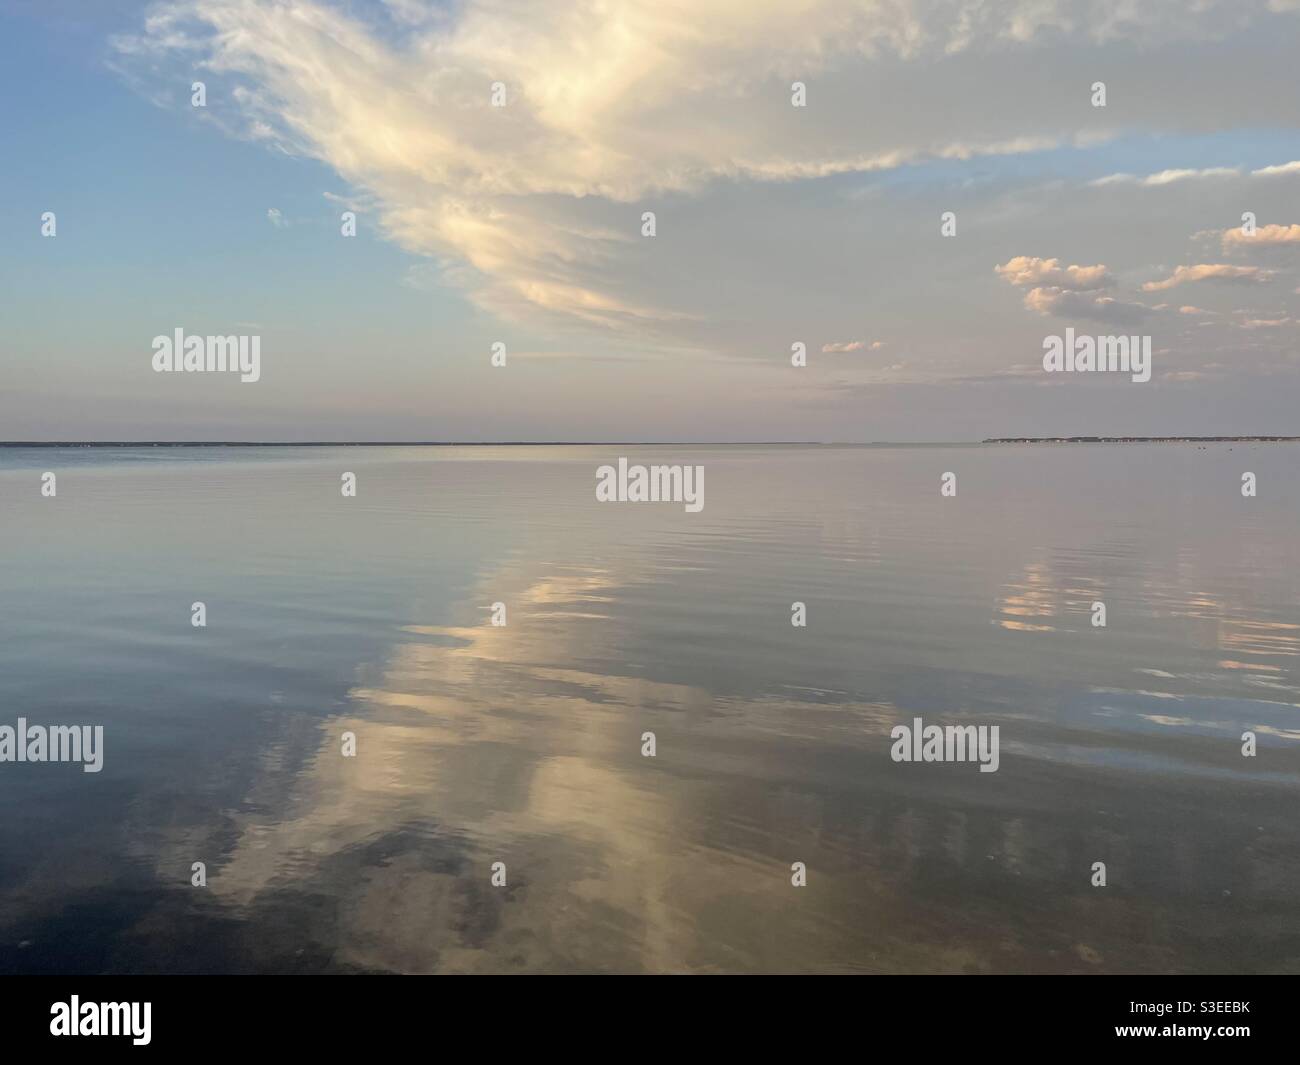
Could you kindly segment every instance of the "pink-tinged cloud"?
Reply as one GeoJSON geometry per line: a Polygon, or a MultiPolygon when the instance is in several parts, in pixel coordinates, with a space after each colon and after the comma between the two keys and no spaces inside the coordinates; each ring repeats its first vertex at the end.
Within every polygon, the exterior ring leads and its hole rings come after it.
{"type": "Polygon", "coordinates": [[[1282,225],[1270,224],[1256,228],[1253,234],[1247,234],[1239,227],[1228,229],[1223,232],[1222,241],[1225,250],[1231,246],[1270,245],[1300,244],[1300,224],[1282,225]]]}
{"type": "Polygon", "coordinates": [[[1271,276],[1270,272],[1251,266],[1239,266],[1227,264],[1198,264],[1191,266],[1178,266],[1170,277],[1160,281],[1147,282],[1142,287],[1143,291],[1163,291],[1180,284],[1208,280],[1242,282],[1263,282],[1271,276]]]}
{"type": "Polygon", "coordinates": [[[1016,256],[1004,264],[995,266],[995,272],[1010,284],[1022,287],[1043,286],[1080,291],[1095,290],[1113,285],[1113,281],[1104,265],[1083,266],[1073,265],[1062,267],[1056,258],[1049,259],[1027,256],[1016,256]]]}
{"type": "Polygon", "coordinates": [[[1084,318],[1118,324],[1135,322],[1151,313],[1151,308],[1141,304],[1054,287],[1046,286],[1032,289],[1024,297],[1024,306],[1041,314],[1062,317],[1084,318]]]}
{"type": "Polygon", "coordinates": [[[877,351],[885,347],[884,342],[877,340],[869,343],[859,340],[825,343],[820,350],[824,353],[846,353],[867,350],[877,351]]]}

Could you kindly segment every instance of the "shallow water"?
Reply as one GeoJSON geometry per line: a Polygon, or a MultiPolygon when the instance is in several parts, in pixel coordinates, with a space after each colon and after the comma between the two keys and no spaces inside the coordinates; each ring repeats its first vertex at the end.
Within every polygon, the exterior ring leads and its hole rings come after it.
{"type": "Polygon", "coordinates": [[[0,763],[0,971],[1181,971],[1300,971],[1300,445],[1168,445],[961,447],[541,447],[0,450],[0,724],[103,724],[104,768],[94,775],[68,764],[0,763]],[[618,459],[704,465],[706,505],[596,503],[595,469],[618,459]],[[1000,726],[1000,766],[894,763],[889,729],[913,721],[1000,726]],[[57,497],[40,496],[42,471],[58,473],[57,497]],[[1258,497],[1241,497],[1242,471],[1258,475],[1258,497]],[[339,493],[344,470],[358,474],[356,499],[339,493]],[[807,628],[789,623],[794,600],[808,604],[807,628]],[[943,472],[958,474],[957,497],[940,497],[943,472]],[[207,628],[190,625],[192,602],[206,603],[207,628]],[[1257,733],[1258,756],[1243,758],[1241,734],[1257,733]],[[791,886],[791,863],[806,863],[807,887],[791,886]],[[1106,603],[1107,627],[1091,625],[1092,602],[1106,603]],[[206,862],[207,886],[191,886],[193,862],[206,862]],[[492,603],[506,603],[507,626],[490,624],[492,603]],[[506,863],[506,887],[490,884],[492,863],[506,863]],[[356,734],[357,757],[341,756],[343,733],[356,734]],[[656,733],[657,756],[641,756],[645,731],[656,733]],[[1096,861],[1106,862],[1107,886],[1091,886],[1096,861]]]}

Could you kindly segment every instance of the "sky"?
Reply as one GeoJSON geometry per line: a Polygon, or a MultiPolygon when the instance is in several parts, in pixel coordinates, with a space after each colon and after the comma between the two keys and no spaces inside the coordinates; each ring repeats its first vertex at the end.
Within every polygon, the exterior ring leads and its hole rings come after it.
{"type": "Polygon", "coordinates": [[[1295,90],[1300,0],[855,0],[352,0],[0,0],[0,308],[0,440],[959,441],[998,436],[1299,434],[1300,426],[1300,94],[1295,90]],[[1044,341],[1066,332],[1151,337],[1151,378],[1045,371],[1044,341]],[[155,372],[153,339],[184,333],[260,337],[261,376],[155,372]]]}

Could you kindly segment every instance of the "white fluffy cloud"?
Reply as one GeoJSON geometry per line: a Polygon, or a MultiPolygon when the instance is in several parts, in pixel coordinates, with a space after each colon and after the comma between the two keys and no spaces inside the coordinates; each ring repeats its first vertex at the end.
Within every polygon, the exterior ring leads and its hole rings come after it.
{"type": "MultiPolygon", "coordinates": [[[[894,168],[920,159],[968,159],[1093,141],[1110,135],[1105,113],[1024,92],[1014,69],[1041,70],[1041,48],[1077,63],[1077,46],[1205,39],[1267,17],[1265,0],[1207,0],[1195,6],[1157,0],[1011,0],[987,7],[962,0],[809,0],[795,3],[761,0],[467,0],[462,4],[391,0],[376,10],[310,0],[176,0],[154,8],[141,32],[116,39],[119,66],[158,84],[188,85],[193,70],[208,76],[210,112],[219,119],[225,102],[240,133],[323,161],[374,204],[386,235],[411,252],[433,258],[482,305],[504,315],[541,313],[602,326],[652,331],[687,318],[637,272],[641,209],[650,197],[698,196],[718,182],[789,182],[894,168]],[[925,100],[942,82],[945,68],[977,60],[1007,76],[989,81],[995,97],[968,103],[948,91],[919,126],[898,100],[925,100]],[[795,80],[807,83],[809,107],[792,108],[789,89],[795,80]],[[491,86],[504,86],[506,107],[491,106],[491,86]]],[[[1157,109],[1164,94],[1148,92],[1145,106],[1157,109]]]]}

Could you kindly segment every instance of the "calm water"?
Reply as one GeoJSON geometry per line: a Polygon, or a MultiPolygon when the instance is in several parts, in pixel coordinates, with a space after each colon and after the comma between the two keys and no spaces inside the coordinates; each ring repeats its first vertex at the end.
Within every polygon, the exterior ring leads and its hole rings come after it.
{"type": "Polygon", "coordinates": [[[0,971],[1077,971],[1300,972],[1300,446],[1241,444],[923,448],[693,448],[607,447],[0,451],[0,723],[103,724],[105,768],[0,763],[0,971]],[[703,463],[706,507],[595,503],[595,468],[625,453],[634,461],[703,463]],[[1000,725],[1002,766],[893,763],[888,730],[919,715],[928,723],[1000,725]],[[41,471],[58,472],[57,498],[40,497],[41,471]],[[1257,473],[1259,497],[1241,498],[1241,471],[1257,473]],[[808,603],[808,628],[790,626],[792,601],[808,603]],[[957,498],[940,498],[942,472],[958,473],[957,498]],[[341,472],[358,474],[358,498],[340,496],[341,472]],[[1243,730],[1258,733],[1258,757],[1241,757],[1243,730]],[[192,862],[207,862],[208,886],[190,886],[192,862]],[[1106,602],[1108,627],[1090,625],[1092,601],[1106,602]],[[1108,886],[1090,886],[1092,862],[1107,863],[1108,886]],[[790,886],[794,861],[807,863],[808,887],[790,886]],[[657,758],[641,757],[642,732],[657,734],[657,758]],[[189,624],[195,600],[207,603],[207,628],[189,624]],[[488,882],[495,861],[507,863],[507,887],[488,882]],[[489,624],[495,601],[509,610],[505,628],[489,624]],[[357,757],[339,754],[346,731],[357,735],[357,757]]]}

